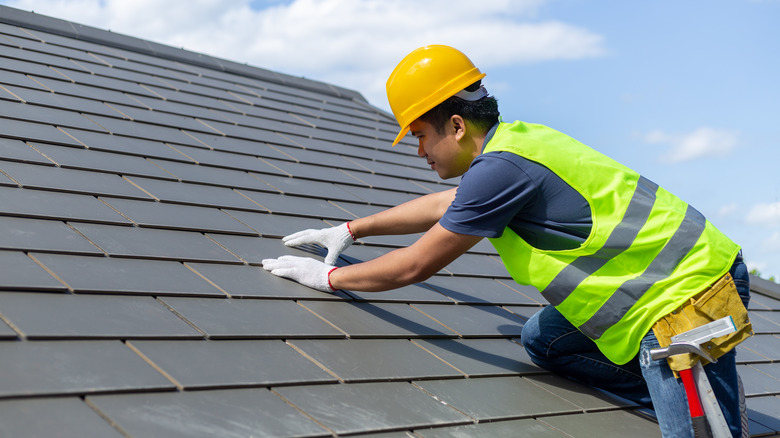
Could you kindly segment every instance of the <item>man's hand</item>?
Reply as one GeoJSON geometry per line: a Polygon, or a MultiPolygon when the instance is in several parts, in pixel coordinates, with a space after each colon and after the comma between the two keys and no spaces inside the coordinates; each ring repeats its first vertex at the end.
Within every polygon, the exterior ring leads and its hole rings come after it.
{"type": "Polygon", "coordinates": [[[354,238],[349,228],[348,222],[338,226],[321,229],[307,229],[284,237],[283,241],[285,245],[294,247],[306,244],[316,244],[329,250],[325,259],[325,263],[329,265],[335,265],[337,259],[340,254],[354,242],[354,238]]]}
{"type": "Polygon", "coordinates": [[[330,272],[337,268],[314,259],[306,257],[286,256],[282,256],[277,259],[268,259],[262,260],[263,268],[275,275],[294,280],[305,286],[326,292],[334,292],[335,290],[330,286],[329,277],[330,272]]]}

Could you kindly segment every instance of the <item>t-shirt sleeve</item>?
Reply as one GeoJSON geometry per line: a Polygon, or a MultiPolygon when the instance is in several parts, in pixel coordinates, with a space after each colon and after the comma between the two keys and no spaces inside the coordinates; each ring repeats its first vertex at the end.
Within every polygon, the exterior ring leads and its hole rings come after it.
{"type": "Polygon", "coordinates": [[[491,152],[480,155],[476,158],[469,169],[462,177],[454,200],[439,222],[447,230],[461,234],[473,235],[491,238],[500,237],[507,226],[514,217],[527,206],[534,201],[537,191],[534,183],[527,173],[507,158],[507,152],[491,152]]]}

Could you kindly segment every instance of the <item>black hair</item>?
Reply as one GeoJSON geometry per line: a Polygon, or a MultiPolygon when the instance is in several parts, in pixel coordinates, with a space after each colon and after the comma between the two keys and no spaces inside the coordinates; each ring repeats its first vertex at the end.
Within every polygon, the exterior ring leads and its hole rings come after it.
{"type": "MultiPolygon", "coordinates": [[[[487,96],[475,101],[469,101],[453,96],[421,115],[419,119],[432,125],[439,134],[443,134],[445,125],[453,115],[459,115],[468,121],[474,124],[476,128],[486,133],[493,125],[499,121],[500,112],[499,114],[497,99],[492,96],[487,96]]],[[[465,88],[466,91],[472,92],[478,90],[481,85],[481,79],[465,88]]]]}

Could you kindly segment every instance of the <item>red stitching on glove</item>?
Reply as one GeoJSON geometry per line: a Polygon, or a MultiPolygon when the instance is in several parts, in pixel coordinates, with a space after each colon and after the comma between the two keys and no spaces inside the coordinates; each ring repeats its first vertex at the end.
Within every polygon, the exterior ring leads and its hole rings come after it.
{"type": "Polygon", "coordinates": [[[329,271],[327,275],[328,286],[334,293],[336,290],[332,285],[330,278],[331,273],[337,269],[339,268],[337,267],[335,267],[329,271]]]}
{"type": "Polygon", "coordinates": [[[350,224],[350,222],[348,222],[346,223],[348,230],[348,231],[354,242],[355,240],[356,242],[356,238],[354,234],[351,229],[350,224]]]}

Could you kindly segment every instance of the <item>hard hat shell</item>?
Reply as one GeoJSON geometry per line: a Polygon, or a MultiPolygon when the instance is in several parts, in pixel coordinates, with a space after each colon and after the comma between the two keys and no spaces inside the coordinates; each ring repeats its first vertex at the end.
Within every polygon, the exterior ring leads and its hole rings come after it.
{"type": "Polygon", "coordinates": [[[451,47],[443,45],[429,45],[417,49],[407,55],[396,67],[388,79],[386,87],[389,104],[401,128],[393,144],[397,144],[407,133],[412,122],[434,107],[485,76],[463,53],[451,47]]]}

